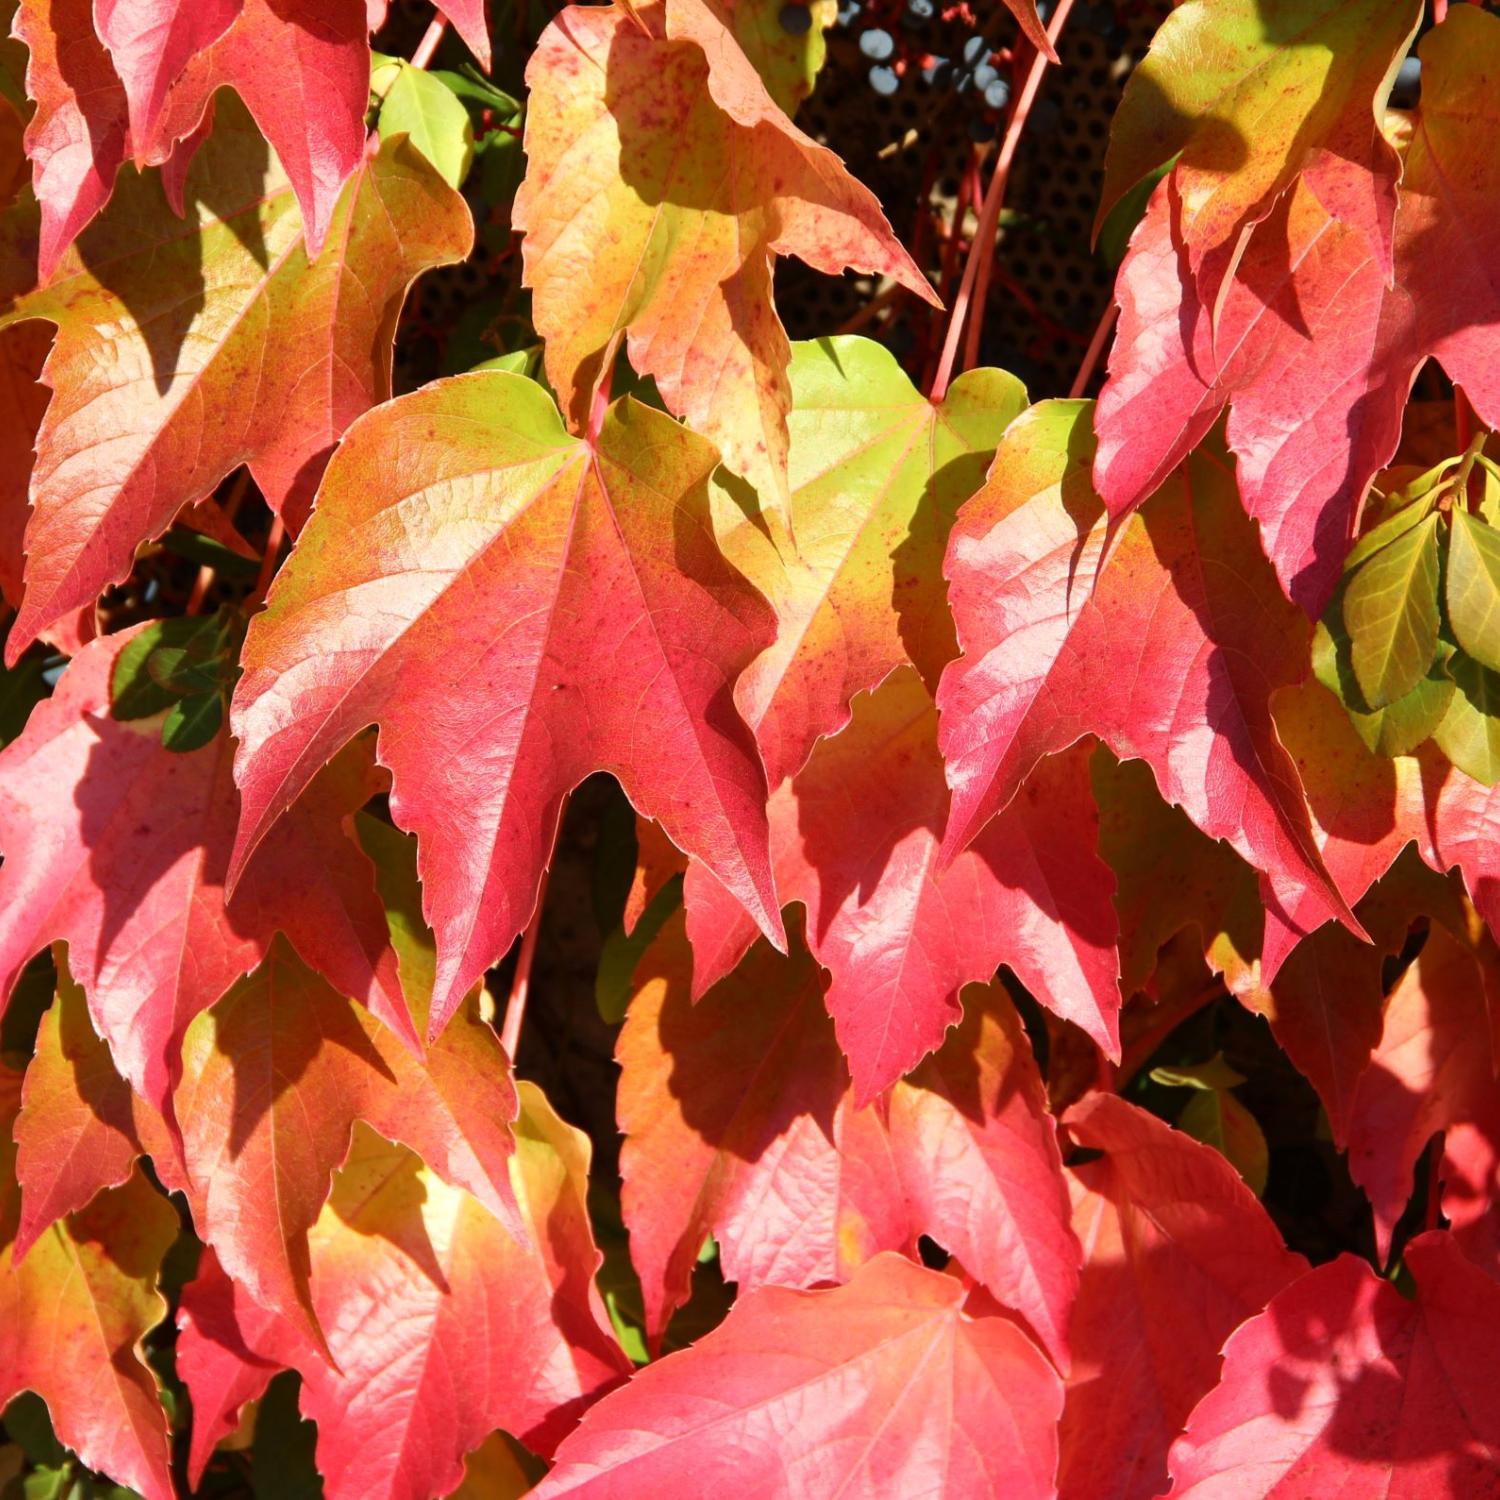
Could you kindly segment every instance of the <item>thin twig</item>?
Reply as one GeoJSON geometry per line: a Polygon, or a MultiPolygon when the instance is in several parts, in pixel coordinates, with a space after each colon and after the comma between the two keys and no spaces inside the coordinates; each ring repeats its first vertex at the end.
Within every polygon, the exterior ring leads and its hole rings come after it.
{"type": "Polygon", "coordinates": [[[541,925],[548,873],[544,871],[538,890],[536,908],[523,934],[500,1037],[501,1043],[511,1063],[515,1062],[530,984],[531,971],[541,925]]]}
{"type": "Polygon", "coordinates": [[[430,62],[446,31],[448,23],[446,17],[439,13],[430,24],[410,59],[411,65],[419,69],[425,69],[430,62]]]}
{"type": "Polygon", "coordinates": [[[1097,326],[1078,372],[1069,390],[1069,399],[1077,399],[1083,395],[1098,364],[1114,326],[1118,312],[1118,306],[1111,300],[1097,326]]]}
{"type": "MultiPolygon", "coordinates": [[[[966,362],[971,364],[976,356],[984,296],[988,291],[991,260],[1009,170],[1048,62],[1044,54],[1035,52],[1012,112],[981,209],[979,224],[970,249],[959,291],[955,298],[942,353],[929,397],[939,403],[946,395],[958,355],[959,342],[972,305],[975,324],[968,343],[973,351],[966,362]]],[[[1074,0],[1059,0],[1047,32],[1055,47],[1074,0]]]]}
{"type": "Polygon", "coordinates": [[[273,519],[262,560],[260,572],[254,589],[246,601],[246,608],[250,608],[265,598],[275,571],[285,531],[284,518],[278,514],[273,519]]]}

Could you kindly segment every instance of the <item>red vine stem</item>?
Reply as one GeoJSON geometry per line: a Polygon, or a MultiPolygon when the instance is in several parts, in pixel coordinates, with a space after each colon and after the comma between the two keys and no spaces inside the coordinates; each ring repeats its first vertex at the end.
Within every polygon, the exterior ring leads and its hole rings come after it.
{"type": "MultiPolygon", "coordinates": [[[[1016,99],[981,208],[978,226],[969,251],[960,288],[955,299],[936,376],[929,397],[935,404],[943,400],[954,372],[959,343],[971,307],[976,308],[966,347],[965,368],[976,362],[982,320],[981,311],[988,292],[994,244],[1008,176],[1026,122],[1036,98],[1048,61],[1044,54],[1035,51],[1019,95],[1016,99]]],[[[1046,33],[1054,48],[1073,4],[1073,0],[1059,0],[1046,33]]]]}
{"type": "Polygon", "coordinates": [[[445,33],[448,23],[446,17],[439,13],[433,19],[411,57],[411,66],[424,70],[430,62],[445,33]]]}
{"type": "Polygon", "coordinates": [[[1068,393],[1070,399],[1076,399],[1082,396],[1099,362],[1114,326],[1118,313],[1118,306],[1112,300],[1107,307],[1096,328],[1077,374],[1068,393]]]}
{"type": "Polygon", "coordinates": [[[275,571],[285,531],[285,520],[278,514],[273,518],[255,587],[246,601],[246,609],[251,608],[265,598],[275,571]]]}
{"type": "Polygon", "coordinates": [[[535,910],[523,934],[514,975],[500,1035],[501,1044],[514,1067],[530,984],[530,979],[541,923],[548,876],[545,869],[538,890],[535,910]]]}

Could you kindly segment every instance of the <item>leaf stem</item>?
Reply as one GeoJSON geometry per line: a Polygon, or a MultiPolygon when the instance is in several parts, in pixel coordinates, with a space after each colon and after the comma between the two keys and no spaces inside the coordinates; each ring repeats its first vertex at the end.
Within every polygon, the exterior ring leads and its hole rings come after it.
{"type": "Polygon", "coordinates": [[[273,518],[255,587],[246,602],[247,609],[264,600],[274,574],[285,533],[285,521],[279,513],[273,518]]]}
{"type": "Polygon", "coordinates": [[[413,53],[410,60],[411,66],[420,69],[426,69],[446,31],[448,22],[445,16],[439,12],[433,19],[413,53]]]}
{"type": "Polygon", "coordinates": [[[538,890],[535,910],[522,936],[514,975],[500,1035],[501,1044],[514,1067],[530,984],[531,973],[541,924],[549,872],[544,870],[538,890]]]}
{"type": "MultiPolygon", "coordinates": [[[[936,404],[944,399],[955,368],[959,343],[971,306],[974,311],[965,350],[965,367],[971,367],[977,360],[983,305],[988,293],[993,251],[1008,175],[1023,130],[1038,93],[1048,59],[1039,51],[1034,53],[1020,93],[1015,102],[980,211],[980,215],[950,319],[941,356],[929,398],[936,404]]],[[[1059,0],[1046,33],[1055,47],[1074,0],[1059,0]]]]}
{"type": "Polygon", "coordinates": [[[1118,305],[1111,300],[1100,320],[1093,335],[1081,365],[1068,393],[1070,399],[1077,399],[1083,395],[1095,370],[1114,327],[1118,312],[1118,305]]]}

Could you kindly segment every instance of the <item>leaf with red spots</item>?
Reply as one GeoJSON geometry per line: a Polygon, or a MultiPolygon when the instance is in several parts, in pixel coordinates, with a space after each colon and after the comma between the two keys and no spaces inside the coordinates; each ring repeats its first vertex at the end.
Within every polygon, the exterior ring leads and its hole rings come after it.
{"type": "Polygon", "coordinates": [[[790,347],[770,297],[774,258],[793,255],[834,276],[850,266],[892,278],[935,303],[928,281],[893,235],[873,194],[849,176],[838,158],[794,126],[769,94],[712,0],[667,0],[661,3],[565,8],[548,27],[528,65],[527,177],[514,206],[538,330],[544,338],[548,376],[571,423],[582,426],[605,351],[626,331],[632,367],[654,377],[667,406],[720,446],[727,467],[749,480],[767,507],[786,509],[790,347]]]}

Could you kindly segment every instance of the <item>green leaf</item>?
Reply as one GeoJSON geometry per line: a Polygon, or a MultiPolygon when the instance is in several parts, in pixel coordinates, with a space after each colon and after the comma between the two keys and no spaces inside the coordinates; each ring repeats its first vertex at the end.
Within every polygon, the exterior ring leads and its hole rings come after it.
{"type": "MultiPolygon", "coordinates": [[[[1439,626],[1438,589],[1439,580],[1438,515],[1430,511],[1362,561],[1348,577],[1344,589],[1343,618],[1351,638],[1351,662],[1366,703],[1373,708],[1384,707],[1414,689],[1430,668],[1437,651],[1439,626]]],[[[1405,512],[1386,524],[1394,529],[1407,520],[1405,512]]]]}
{"type": "Polygon", "coordinates": [[[175,554],[211,568],[228,578],[249,579],[256,577],[259,565],[211,537],[186,527],[175,526],[162,539],[163,548],[175,554]]]}
{"type": "Polygon", "coordinates": [[[461,71],[433,70],[429,76],[439,81],[462,102],[472,109],[481,111],[488,109],[503,117],[507,122],[514,121],[521,114],[521,103],[501,90],[470,65],[465,64],[461,71]]]}
{"type": "Polygon", "coordinates": [[[216,691],[187,697],[173,704],[164,721],[162,729],[162,743],[166,749],[179,753],[187,753],[201,748],[211,742],[217,734],[223,722],[223,702],[221,694],[216,691]]]}
{"type": "Polygon", "coordinates": [[[151,659],[158,650],[175,648],[185,650],[199,640],[210,641],[216,637],[220,627],[216,618],[180,617],[152,622],[124,647],[115,664],[111,682],[111,713],[116,720],[127,721],[149,717],[171,707],[181,694],[164,686],[151,670],[151,659]]]}
{"type": "Polygon", "coordinates": [[[316,1425],[301,1418],[298,1409],[299,1379],[288,1371],[274,1377],[258,1407],[252,1455],[251,1484],[255,1500],[322,1500],[323,1486],[315,1465],[316,1425]]]}
{"type": "Polygon", "coordinates": [[[608,1025],[623,1022],[631,991],[631,980],[641,956],[682,900],[682,878],[680,874],[668,881],[650,902],[629,935],[618,922],[604,942],[596,972],[595,989],[596,1004],[601,1017],[608,1025]]]}
{"type": "Polygon", "coordinates": [[[405,63],[387,91],[380,108],[378,128],[382,141],[403,133],[454,189],[462,186],[474,159],[473,127],[467,111],[449,87],[425,71],[405,63]]]}
{"type": "Polygon", "coordinates": [[[1211,1089],[1196,1092],[1178,1117],[1177,1126],[1196,1139],[1216,1150],[1227,1159],[1258,1198],[1264,1194],[1268,1177],[1269,1155],[1266,1140],[1258,1123],[1248,1109],[1227,1090],[1211,1089]]]}
{"type": "Polygon", "coordinates": [[[42,1398],[31,1392],[24,1392],[3,1409],[3,1423],[8,1434],[24,1451],[31,1464],[40,1467],[59,1468],[68,1461],[68,1452],[55,1435],[46,1405],[42,1398]]]}
{"type": "Polygon", "coordinates": [[[1447,561],[1446,594],[1449,620],[1460,647],[1471,657],[1490,670],[1500,670],[1500,533],[1462,509],[1455,508],[1450,517],[1450,536],[1447,561]]]}
{"type": "Polygon", "coordinates": [[[1228,1064],[1220,1052],[1204,1063],[1174,1067],[1159,1067],[1152,1069],[1149,1076],[1154,1081],[1165,1086],[1190,1088],[1197,1090],[1220,1090],[1233,1088],[1245,1082],[1245,1078],[1228,1064]]]}
{"type": "Polygon", "coordinates": [[[1350,659],[1350,642],[1342,622],[1340,593],[1315,631],[1312,649],[1312,668],[1317,679],[1340,699],[1358,735],[1372,752],[1389,757],[1409,754],[1433,735],[1449,708],[1456,687],[1445,667],[1455,648],[1440,639],[1437,655],[1427,675],[1408,693],[1385,707],[1370,710],[1359,690],[1350,659]]]}
{"type": "Polygon", "coordinates": [[[1446,713],[1432,737],[1455,766],[1486,786],[1500,782],[1500,709],[1500,675],[1485,668],[1464,654],[1456,652],[1447,667],[1457,689],[1446,713]]]}
{"type": "Polygon", "coordinates": [[[7,744],[21,733],[35,704],[48,695],[48,687],[43,675],[45,658],[35,652],[22,657],[12,669],[0,669],[0,745],[7,744]]]}

